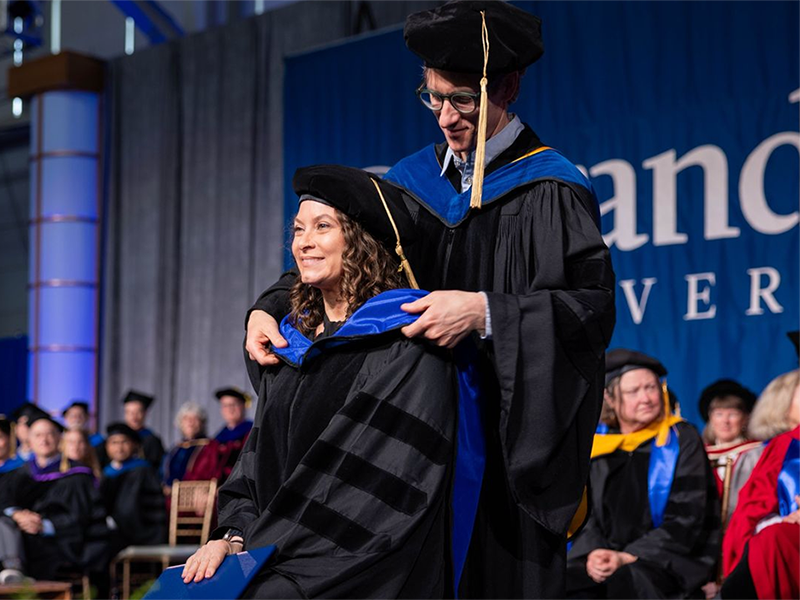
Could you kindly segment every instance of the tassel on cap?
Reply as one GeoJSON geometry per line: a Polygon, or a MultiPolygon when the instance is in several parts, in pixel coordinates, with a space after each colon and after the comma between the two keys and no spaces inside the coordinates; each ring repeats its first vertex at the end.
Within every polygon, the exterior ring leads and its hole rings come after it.
{"type": "Polygon", "coordinates": [[[374,179],[370,178],[377,191],[390,222],[396,237],[396,242],[395,251],[400,260],[401,269],[403,270],[412,289],[419,289],[419,287],[412,270],[410,264],[405,256],[401,243],[399,232],[391,212],[378,183],[374,179]]]}
{"type": "Polygon", "coordinates": [[[662,447],[667,441],[669,435],[671,410],[669,400],[669,396],[666,378],[664,378],[661,383],[662,391],[663,415],[656,441],[657,447],[662,447]]]}
{"type": "Polygon", "coordinates": [[[488,85],[487,70],[489,55],[489,38],[485,11],[480,11],[482,20],[481,33],[483,52],[483,69],[480,84],[481,89],[480,99],[477,143],[475,153],[473,180],[471,191],[470,208],[481,208],[482,200],[482,193],[485,165],[485,152],[487,127],[488,94],[487,89],[488,85]]]}

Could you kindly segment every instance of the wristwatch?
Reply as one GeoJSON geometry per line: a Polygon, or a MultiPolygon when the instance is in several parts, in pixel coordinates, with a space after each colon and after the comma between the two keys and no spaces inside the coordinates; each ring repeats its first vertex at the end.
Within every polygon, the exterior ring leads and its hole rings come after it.
{"type": "Polygon", "coordinates": [[[243,532],[240,530],[235,528],[231,528],[223,535],[222,540],[231,543],[243,543],[243,532]]]}

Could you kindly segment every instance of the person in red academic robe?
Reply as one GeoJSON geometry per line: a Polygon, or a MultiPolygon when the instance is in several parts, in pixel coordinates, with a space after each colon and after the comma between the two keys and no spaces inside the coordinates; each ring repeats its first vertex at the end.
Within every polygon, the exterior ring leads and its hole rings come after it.
{"type": "MultiPolygon", "coordinates": [[[[749,480],[740,493],[739,501],[725,534],[723,546],[723,571],[726,578],[721,591],[721,598],[800,598],[800,489],[800,425],[789,431],[776,437],[770,441],[749,480]]],[[[789,417],[796,424],[800,418],[800,385],[794,395],[789,417]]]]}

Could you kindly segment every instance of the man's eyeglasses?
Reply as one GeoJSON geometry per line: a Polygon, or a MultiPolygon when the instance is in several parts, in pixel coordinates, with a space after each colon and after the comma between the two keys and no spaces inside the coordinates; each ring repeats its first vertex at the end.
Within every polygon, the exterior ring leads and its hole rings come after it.
{"type": "Polygon", "coordinates": [[[426,88],[421,87],[416,92],[417,96],[424,105],[431,110],[436,111],[441,111],[445,100],[449,101],[452,107],[461,114],[469,114],[475,111],[478,107],[480,94],[467,92],[457,92],[450,94],[441,94],[426,88]]]}

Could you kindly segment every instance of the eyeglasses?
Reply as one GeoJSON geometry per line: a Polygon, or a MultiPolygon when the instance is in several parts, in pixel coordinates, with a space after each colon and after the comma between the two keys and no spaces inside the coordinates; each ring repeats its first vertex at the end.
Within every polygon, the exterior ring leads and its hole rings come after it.
{"type": "Polygon", "coordinates": [[[441,94],[426,88],[421,87],[416,91],[416,95],[425,106],[431,110],[436,111],[441,111],[445,100],[448,100],[453,108],[461,114],[469,114],[475,111],[478,107],[480,94],[467,92],[457,92],[450,94],[441,94]]]}

